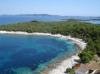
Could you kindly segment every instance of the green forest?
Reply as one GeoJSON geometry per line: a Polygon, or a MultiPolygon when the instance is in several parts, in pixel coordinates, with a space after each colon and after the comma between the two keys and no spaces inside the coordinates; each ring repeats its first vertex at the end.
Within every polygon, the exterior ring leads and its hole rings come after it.
{"type": "Polygon", "coordinates": [[[35,21],[23,23],[12,24],[6,25],[2,25],[0,26],[0,30],[13,31],[23,31],[31,33],[32,32],[41,32],[46,33],[59,34],[57,33],[64,35],[72,35],[70,36],[75,37],[83,39],[87,44],[87,46],[85,50],[79,54],[80,57],[84,64],[85,63],[86,63],[90,61],[93,57],[93,55],[98,54],[96,55],[100,56],[100,25],[93,24],[89,23],[82,22],[69,20],[69,21],[52,22],[43,22],[35,21]]]}

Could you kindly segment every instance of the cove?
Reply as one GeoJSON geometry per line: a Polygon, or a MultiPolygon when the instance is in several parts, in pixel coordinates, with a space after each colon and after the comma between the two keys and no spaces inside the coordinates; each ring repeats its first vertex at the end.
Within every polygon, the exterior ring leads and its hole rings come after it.
{"type": "Polygon", "coordinates": [[[65,56],[70,56],[77,52],[78,46],[77,48],[76,44],[69,40],[66,40],[55,37],[50,36],[34,35],[18,35],[4,34],[0,34],[0,74],[37,74],[33,72],[36,70],[39,70],[40,66],[42,66],[48,63],[49,65],[49,62],[53,60],[59,56],[61,56],[65,54],[68,54],[65,56]]]}

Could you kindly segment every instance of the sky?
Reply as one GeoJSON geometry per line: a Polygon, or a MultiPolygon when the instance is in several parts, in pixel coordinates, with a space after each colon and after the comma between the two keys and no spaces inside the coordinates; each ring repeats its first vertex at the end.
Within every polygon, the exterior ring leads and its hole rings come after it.
{"type": "Polygon", "coordinates": [[[100,16],[100,0],[0,0],[0,15],[5,15],[9,14],[13,15],[20,14],[46,14],[57,15],[76,16],[100,16]]]}

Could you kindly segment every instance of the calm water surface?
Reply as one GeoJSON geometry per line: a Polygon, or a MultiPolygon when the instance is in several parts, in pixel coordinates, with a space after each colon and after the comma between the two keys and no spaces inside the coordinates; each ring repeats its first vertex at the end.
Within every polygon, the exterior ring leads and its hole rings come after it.
{"type": "Polygon", "coordinates": [[[43,66],[43,64],[47,63],[58,57],[60,55],[67,53],[67,56],[74,54],[76,52],[77,48],[75,44],[68,40],[63,40],[58,38],[45,36],[32,36],[16,35],[12,35],[0,34],[0,74],[35,74],[34,72],[36,69],[39,70],[39,66],[43,66]]]}
{"type": "Polygon", "coordinates": [[[64,21],[65,19],[65,21],[69,19],[74,19],[81,20],[85,20],[82,22],[88,22],[96,24],[100,24],[100,19],[97,18],[99,17],[95,18],[97,17],[90,17],[86,16],[88,17],[84,17],[78,16],[80,17],[74,16],[61,16],[47,15],[1,15],[0,18],[0,25],[14,24],[16,23],[29,22],[34,20],[39,21],[44,21],[48,22],[52,21],[50,22],[55,21],[64,21]],[[96,19],[97,19],[99,20],[92,20],[93,18],[96,19]],[[92,19],[91,20],[91,18],[92,18],[92,19]],[[90,21],[87,21],[88,20],[90,21]]]}

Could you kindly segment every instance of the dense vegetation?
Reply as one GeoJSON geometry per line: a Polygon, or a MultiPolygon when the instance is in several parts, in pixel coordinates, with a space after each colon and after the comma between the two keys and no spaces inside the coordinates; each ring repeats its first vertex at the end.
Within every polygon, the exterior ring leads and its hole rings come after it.
{"type": "Polygon", "coordinates": [[[52,34],[59,33],[65,35],[70,35],[74,37],[81,38],[88,43],[87,46],[87,48],[80,54],[79,55],[82,60],[82,61],[89,62],[93,56],[91,55],[96,54],[98,54],[100,57],[100,26],[98,25],[87,23],[76,21],[67,21],[63,22],[65,21],[61,22],[43,22],[33,21],[29,23],[21,23],[9,25],[4,25],[0,26],[0,30],[15,31],[20,31],[33,32],[37,32],[52,33],[52,34]]]}
{"type": "Polygon", "coordinates": [[[84,50],[83,52],[79,54],[80,59],[81,57],[81,62],[83,63],[87,63],[91,60],[92,60],[94,56],[94,52],[89,50],[84,50]]]}
{"type": "Polygon", "coordinates": [[[65,73],[68,74],[75,74],[75,70],[72,68],[73,69],[69,68],[67,69],[66,69],[65,73]]]}

